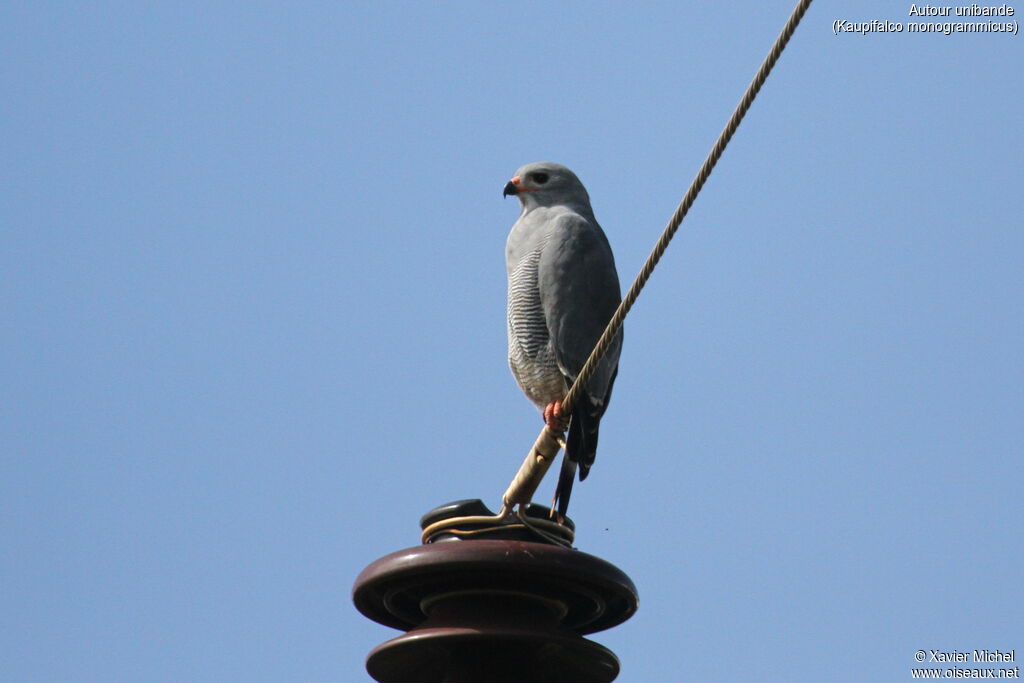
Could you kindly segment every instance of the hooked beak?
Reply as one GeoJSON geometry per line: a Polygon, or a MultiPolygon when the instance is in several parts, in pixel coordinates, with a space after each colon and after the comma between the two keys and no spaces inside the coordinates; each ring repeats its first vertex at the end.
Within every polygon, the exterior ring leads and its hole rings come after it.
{"type": "Polygon", "coordinates": [[[504,186],[503,193],[503,197],[506,197],[510,195],[518,195],[520,190],[519,186],[520,182],[520,176],[515,176],[504,186]]]}

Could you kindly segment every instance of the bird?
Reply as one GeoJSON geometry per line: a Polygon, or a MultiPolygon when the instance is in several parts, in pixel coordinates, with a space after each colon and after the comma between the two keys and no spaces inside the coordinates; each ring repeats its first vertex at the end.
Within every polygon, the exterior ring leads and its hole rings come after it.
{"type": "Polygon", "coordinates": [[[568,416],[562,413],[562,400],[581,370],[622,298],[612,249],[593,212],[587,190],[571,169],[553,162],[536,162],[520,167],[504,187],[503,196],[517,196],[522,209],[508,236],[505,252],[508,281],[507,321],[509,366],[522,392],[541,410],[545,423],[560,434],[568,429],[562,463],[552,505],[552,516],[557,508],[559,521],[566,515],[577,468],[580,482],[586,478],[596,458],[600,421],[607,408],[617,374],[623,336],[619,331],[568,416]]]}

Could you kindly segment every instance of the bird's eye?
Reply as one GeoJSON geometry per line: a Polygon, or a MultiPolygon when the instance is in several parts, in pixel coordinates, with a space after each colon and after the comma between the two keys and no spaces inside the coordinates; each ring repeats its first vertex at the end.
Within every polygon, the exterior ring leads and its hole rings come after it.
{"type": "Polygon", "coordinates": [[[548,182],[549,178],[549,174],[542,172],[537,172],[532,175],[532,179],[537,185],[542,185],[548,182]]]}

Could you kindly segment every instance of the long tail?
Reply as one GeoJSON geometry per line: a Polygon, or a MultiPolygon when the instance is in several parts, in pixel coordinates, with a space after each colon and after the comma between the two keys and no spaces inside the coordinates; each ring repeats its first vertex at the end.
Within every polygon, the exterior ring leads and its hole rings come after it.
{"type": "Polygon", "coordinates": [[[566,515],[576,474],[578,467],[580,481],[585,479],[596,457],[600,416],[593,413],[593,407],[584,399],[581,406],[574,409],[570,421],[565,451],[556,488],[554,505],[560,518],[566,515]]]}
{"type": "MultiPolygon", "coordinates": [[[[552,507],[556,509],[560,519],[566,515],[576,473],[578,468],[580,481],[585,480],[595,460],[598,442],[600,422],[611,396],[618,370],[617,365],[612,371],[603,400],[597,401],[585,392],[573,409],[570,421],[566,445],[552,507]]],[[[567,386],[571,384],[571,379],[566,376],[567,386]]]]}

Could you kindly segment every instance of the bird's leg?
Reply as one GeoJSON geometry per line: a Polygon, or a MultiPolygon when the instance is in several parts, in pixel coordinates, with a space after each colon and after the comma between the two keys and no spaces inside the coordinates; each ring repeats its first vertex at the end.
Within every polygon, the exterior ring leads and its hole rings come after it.
{"type": "Polygon", "coordinates": [[[564,433],[568,426],[568,419],[563,416],[562,411],[562,401],[553,401],[546,406],[543,412],[544,420],[548,427],[557,432],[564,433]]]}

